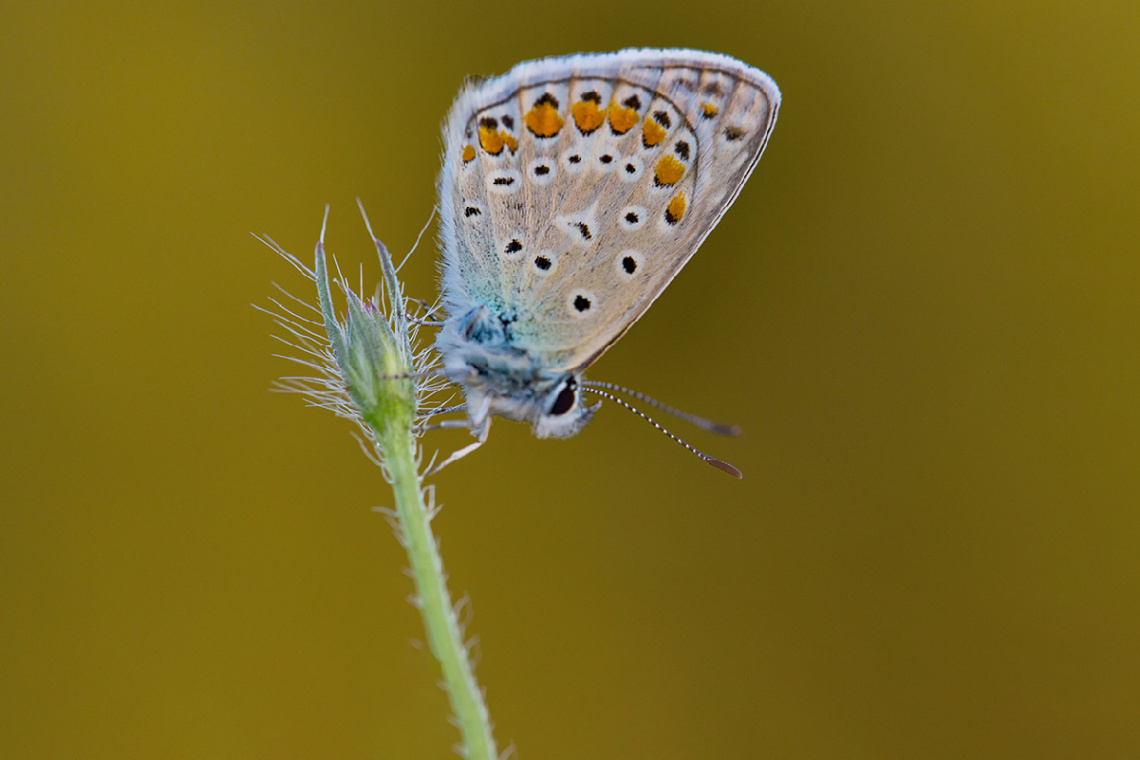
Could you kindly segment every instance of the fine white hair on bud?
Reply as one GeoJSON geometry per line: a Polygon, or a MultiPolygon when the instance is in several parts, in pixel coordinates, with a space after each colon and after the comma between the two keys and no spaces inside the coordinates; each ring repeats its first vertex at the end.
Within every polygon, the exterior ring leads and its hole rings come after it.
{"type": "Polygon", "coordinates": [[[356,422],[383,466],[385,459],[383,440],[387,432],[405,431],[418,438],[431,411],[446,406],[450,399],[436,401],[434,396],[454,387],[437,372],[438,358],[430,343],[425,347],[419,340],[419,324],[408,317],[408,301],[387,248],[374,234],[362,207],[366,227],[380,258],[383,280],[372,296],[364,295],[363,286],[354,289],[333,258],[331,278],[325,244],[328,208],[316,248],[312,268],[267,236],[257,236],[317,287],[318,302],[314,305],[275,284],[280,295],[269,298],[272,308],[255,307],[271,315],[282,333],[274,336],[292,349],[292,353],[278,355],[306,369],[307,373],[279,378],[274,390],[301,393],[310,404],[356,422]],[[343,316],[337,313],[334,303],[334,289],[344,303],[343,316]],[[420,410],[430,413],[418,417],[420,410]]]}

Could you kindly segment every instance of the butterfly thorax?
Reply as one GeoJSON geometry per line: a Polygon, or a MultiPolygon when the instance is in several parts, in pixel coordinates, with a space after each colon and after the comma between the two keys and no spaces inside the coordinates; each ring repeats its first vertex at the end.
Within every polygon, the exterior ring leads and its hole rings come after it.
{"type": "Polygon", "coordinates": [[[530,423],[537,437],[569,437],[578,432],[592,417],[594,409],[579,403],[578,374],[570,370],[552,370],[538,357],[516,343],[510,329],[511,320],[483,305],[478,305],[447,320],[437,336],[436,342],[447,375],[463,387],[472,431],[477,434],[484,429],[491,414],[530,423]]]}

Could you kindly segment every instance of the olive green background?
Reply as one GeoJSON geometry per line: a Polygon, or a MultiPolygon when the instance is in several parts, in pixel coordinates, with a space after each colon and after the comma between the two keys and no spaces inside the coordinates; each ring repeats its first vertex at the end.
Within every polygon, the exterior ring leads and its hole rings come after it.
{"type": "MultiPolygon", "coordinates": [[[[772,74],[785,100],[767,155],[723,223],[657,305],[590,374],[745,427],[742,439],[717,439],[676,421],[675,431],[746,472],[742,482],[723,476],[612,403],[574,440],[536,441],[523,425],[496,423],[489,445],[435,479],[444,509],[436,523],[455,594],[470,593],[495,735],[522,758],[1120,758],[1140,756],[1140,12],[1137,2],[907,3],[701,2],[453,3],[3,4],[0,52],[0,357],[0,486],[0,758],[448,758],[456,738],[414,608],[401,550],[374,506],[391,504],[387,487],[350,438],[350,424],[266,389],[289,372],[263,313],[273,281],[308,297],[307,283],[248,233],[266,233],[308,260],[328,202],[330,249],[371,287],[379,272],[353,200],[359,195],[393,252],[408,250],[433,206],[441,120],[465,75],[499,73],[525,58],[644,45],[697,47],[732,54],[772,74]]],[[[404,270],[411,293],[433,297],[436,250],[426,243],[404,270]]],[[[453,431],[427,439],[447,451],[468,439],[453,431]]]]}

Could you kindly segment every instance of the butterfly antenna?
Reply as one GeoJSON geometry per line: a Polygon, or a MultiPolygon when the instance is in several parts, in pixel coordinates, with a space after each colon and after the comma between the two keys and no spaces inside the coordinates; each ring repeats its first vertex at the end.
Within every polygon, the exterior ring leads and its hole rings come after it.
{"type": "Polygon", "coordinates": [[[603,388],[626,394],[646,403],[653,407],[686,421],[704,430],[721,435],[735,437],[741,435],[741,428],[737,425],[726,425],[683,411],[659,401],[642,393],[611,383],[592,381],[580,381],[580,385],[589,388],[603,388]]]}
{"type": "Polygon", "coordinates": [[[669,431],[650,417],[623,400],[612,394],[594,387],[585,386],[583,389],[612,401],[637,415],[649,423],[658,430],[709,464],[739,479],[743,478],[742,473],[738,469],[724,461],[708,456],[669,431]]]}

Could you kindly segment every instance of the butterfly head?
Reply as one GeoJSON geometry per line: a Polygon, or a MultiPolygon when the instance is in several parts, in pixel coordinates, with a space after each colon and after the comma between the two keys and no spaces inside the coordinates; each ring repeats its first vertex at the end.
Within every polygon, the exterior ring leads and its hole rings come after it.
{"type": "Polygon", "coordinates": [[[600,402],[591,406],[584,402],[578,377],[571,373],[520,380],[519,376],[496,372],[491,368],[479,367],[471,370],[463,383],[473,429],[481,429],[488,415],[498,415],[512,420],[529,422],[537,438],[565,438],[575,435],[589,422],[600,406],[600,402]]]}
{"type": "Polygon", "coordinates": [[[542,400],[539,414],[531,419],[535,435],[540,438],[564,438],[574,435],[591,420],[594,414],[600,406],[600,401],[592,406],[586,404],[581,394],[578,377],[572,374],[567,374],[556,383],[542,400]]]}

